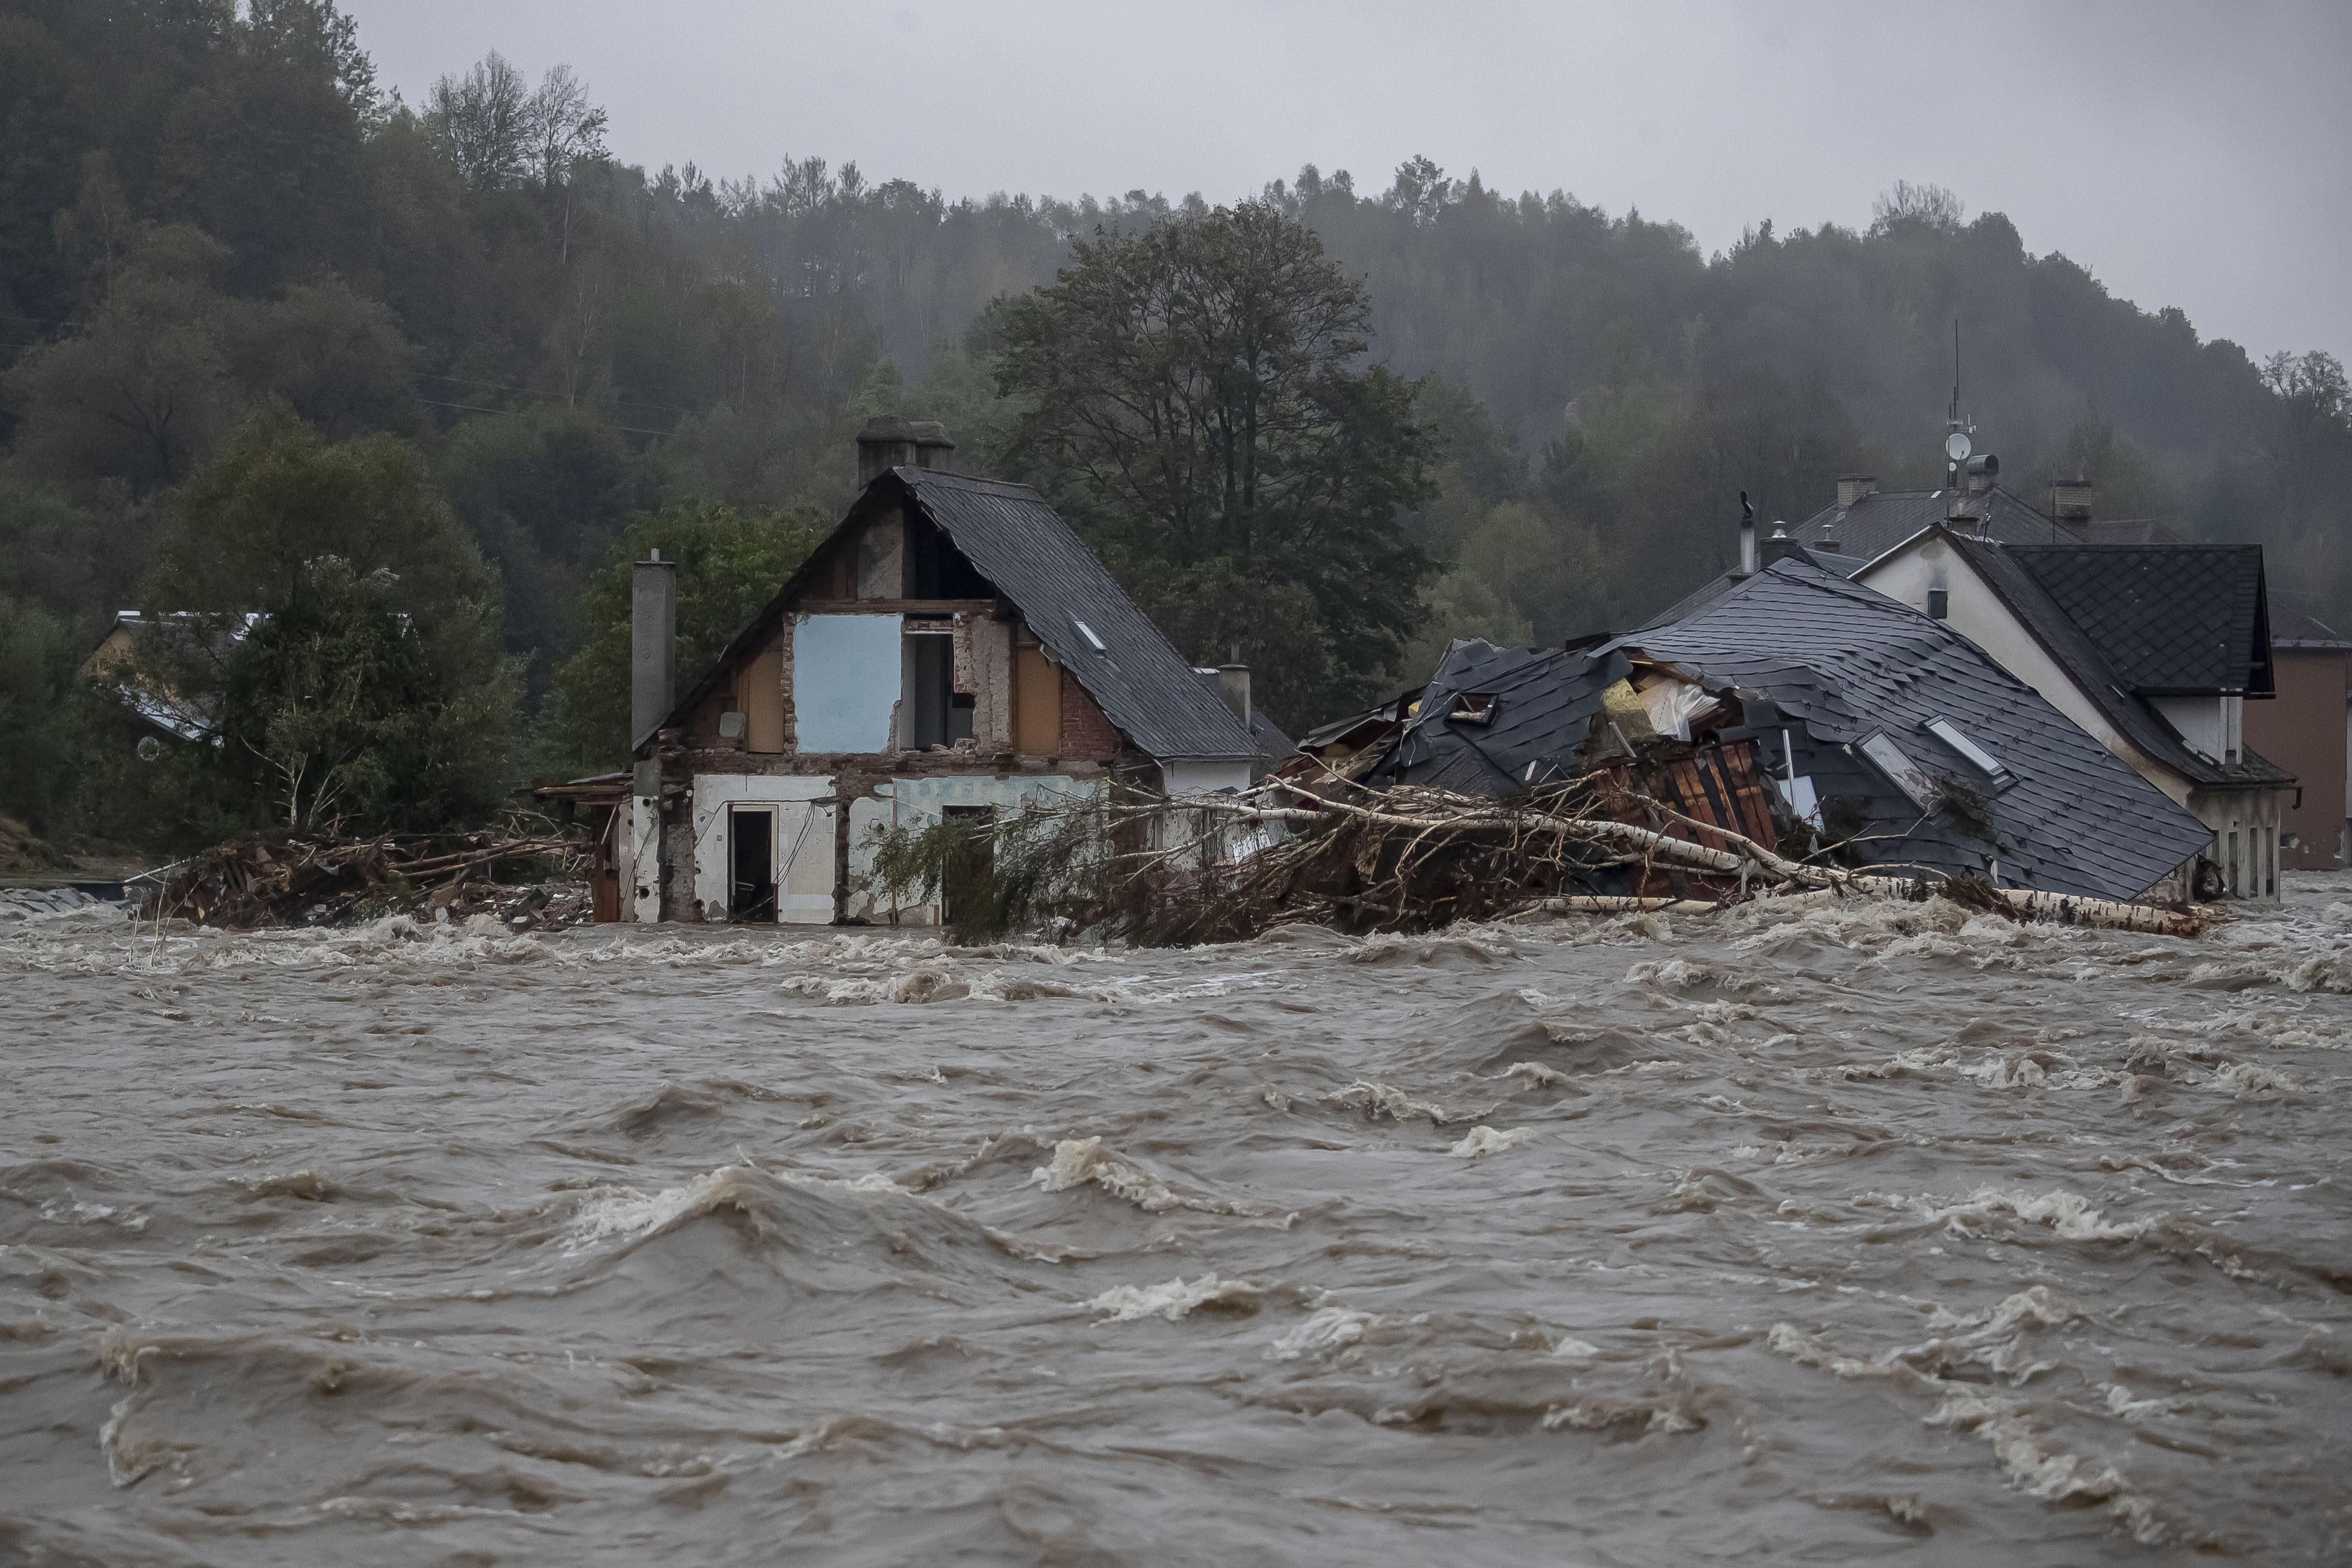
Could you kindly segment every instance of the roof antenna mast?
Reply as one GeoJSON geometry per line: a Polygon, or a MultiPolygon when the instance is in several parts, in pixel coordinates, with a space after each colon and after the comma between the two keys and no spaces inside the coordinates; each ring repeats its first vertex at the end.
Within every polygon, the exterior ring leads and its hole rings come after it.
{"type": "Polygon", "coordinates": [[[1948,459],[1948,487],[1957,492],[1959,486],[1961,467],[1972,450],[1970,437],[1976,426],[1964,419],[1960,411],[1960,323],[1957,317],[1954,323],[1954,378],[1951,398],[1948,412],[1948,434],[1945,445],[1948,459]]]}

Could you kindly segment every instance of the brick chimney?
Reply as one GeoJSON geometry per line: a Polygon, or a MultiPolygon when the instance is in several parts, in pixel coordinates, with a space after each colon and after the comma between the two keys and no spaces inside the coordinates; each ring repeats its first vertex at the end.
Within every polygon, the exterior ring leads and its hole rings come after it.
{"type": "Polygon", "coordinates": [[[2051,489],[2051,514],[2057,522],[2078,531],[2084,530],[2093,519],[2093,484],[2086,477],[2053,479],[2051,489]]]}
{"type": "Polygon", "coordinates": [[[1850,508],[1861,500],[1876,492],[1878,480],[1875,476],[1860,474],[1841,475],[1838,480],[1837,505],[1841,508],[1850,508]]]}

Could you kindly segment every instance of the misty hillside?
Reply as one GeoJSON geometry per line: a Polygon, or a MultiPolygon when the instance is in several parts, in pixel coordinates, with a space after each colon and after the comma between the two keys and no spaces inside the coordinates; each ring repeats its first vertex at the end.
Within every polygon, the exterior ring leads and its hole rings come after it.
{"type": "MultiPolygon", "coordinates": [[[[463,62],[420,104],[383,94],[350,22],[312,0],[257,0],[243,21],[206,0],[11,0],[0,8],[0,94],[12,153],[0,177],[0,308],[8,321],[0,531],[8,595],[86,634],[134,597],[177,489],[264,399],[278,398],[331,437],[387,430],[423,447],[436,482],[502,574],[507,641],[543,675],[580,637],[583,589],[631,515],[683,499],[834,511],[849,494],[854,423],[885,408],[948,421],[971,468],[1002,468],[1008,416],[990,374],[990,300],[1050,280],[1074,236],[1145,225],[1172,210],[1160,195],[959,201],[847,165],[789,159],[757,181],[625,165],[604,154],[604,113],[566,72],[532,83],[499,61],[463,62]]],[[[1265,188],[1371,289],[1379,355],[1423,384],[1422,416],[1451,441],[1443,490],[1414,528],[1434,560],[1423,652],[1459,634],[1538,640],[1631,620],[1674,599],[1727,557],[1739,489],[1770,519],[1818,510],[1842,470],[1933,484],[1960,322],[1964,406],[2013,489],[2032,500],[2060,468],[2089,473],[2102,515],[2159,515],[2192,534],[2268,545],[2273,583],[2305,588],[2352,620],[2352,450],[2341,368],[2323,354],[2257,362],[2171,310],[2146,311],[2097,283],[2095,257],[2032,256],[2008,220],[1932,189],[1892,192],[1868,232],[1755,229],[1729,253],[1706,257],[1674,222],[1585,207],[1563,190],[1508,196],[1420,162],[1373,178],[1306,168],[1265,188]]]]}

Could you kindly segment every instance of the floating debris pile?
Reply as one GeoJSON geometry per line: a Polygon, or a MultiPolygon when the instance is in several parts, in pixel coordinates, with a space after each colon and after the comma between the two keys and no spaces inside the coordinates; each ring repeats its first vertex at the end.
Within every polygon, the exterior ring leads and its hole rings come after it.
{"type": "Polygon", "coordinates": [[[333,924],[400,913],[458,920],[482,913],[527,930],[580,923],[589,918],[589,890],[578,879],[585,851],[576,837],[510,823],[505,828],[458,835],[384,835],[353,839],[330,832],[273,827],[231,838],[160,873],[135,913],[145,920],[180,919],[238,928],[333,924]]]}

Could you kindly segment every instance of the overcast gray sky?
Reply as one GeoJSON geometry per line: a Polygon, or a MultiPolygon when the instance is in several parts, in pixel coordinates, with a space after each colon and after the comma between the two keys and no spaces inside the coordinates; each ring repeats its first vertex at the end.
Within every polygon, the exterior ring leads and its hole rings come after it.
{"type": "Polygon", "coordinates": [[[2005,211],[2032,252],[2063,251],[2142,307],[2181,306],[2204,335],[2233,338],[2255,353],[2321,347],[2352,359],[2352,4],[1675,5],[1358,4],[1009,0],[1002,4],[788,4],[772,0],[346,0],[383,79],[417,103],[435,78],[497,48],[531,74],[568,61],[611,112],[613,151],[650,167],[692,160],[714,175],[772,174],[787,153],[856,161],[871,181],[901,176],[953,195],[1113,194],[1136,188],[1231,201],[1311,162],[1376,191],[1415,153],[1507,191],[1565,189],[1585,202],[1683,223],[1711,253],[1751,223],[1866,225],[1873,195],[1899,177],[1948,185],[1976,211],[2005,211]]]}

